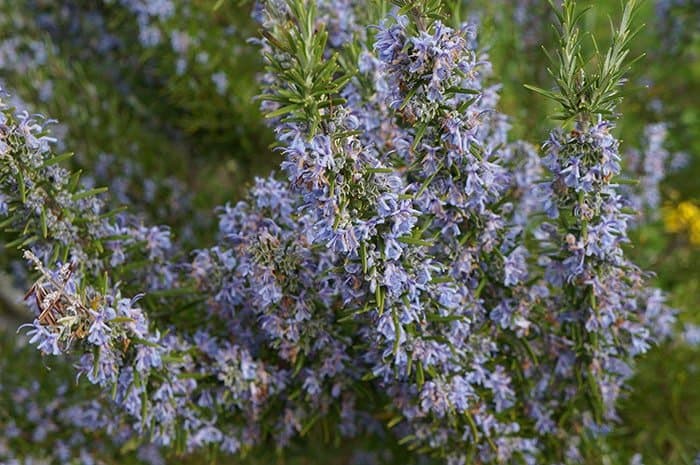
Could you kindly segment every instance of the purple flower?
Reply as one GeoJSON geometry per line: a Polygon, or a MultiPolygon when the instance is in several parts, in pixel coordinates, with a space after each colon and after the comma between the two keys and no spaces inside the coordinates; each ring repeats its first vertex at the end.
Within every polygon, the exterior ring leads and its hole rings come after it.
{"type": "Polygon", "coordinates": [[[27,331],[27,335],[30,337],[29,344],[35,344],[39,350],[45,353],[53,355],[61,355],[61,350],[59,347],[59,338],[60,334],[55,330],[51,330],[47,327],[43,325],[36,319],[33,323],[20,326],[18,330],[20,330],[26,327],[31,328],[27,331]]]}
{"type": "Polygon", "coordinates": [[[519,246],[508,255],[505,260],[504,267],[505,278],[504,282],[506,286],[513,286],[527,279],[528,273],[526,260],[528,255],[527,249],[523,246],[519,246]]]}
{"type": "Polygon", "coordinates": [[[143,373],[147,372],[153,368],[160,368],[162,364],[161,354],[162,350],[157,347],[153,347],[148,345],[142,345],[138,347],[136,357],[136,370],[143,373]]]}
{"type": "Polygon", "coordinates": [[[92,344],[101,346],[106,344],[109,340],[112,330],[107,324],[108,321],[116,316],[116,312],[111,307],[104,307],[99,311],[92,311],[91,313],[94,318],[88,330],[88,341],[92,344]]]}

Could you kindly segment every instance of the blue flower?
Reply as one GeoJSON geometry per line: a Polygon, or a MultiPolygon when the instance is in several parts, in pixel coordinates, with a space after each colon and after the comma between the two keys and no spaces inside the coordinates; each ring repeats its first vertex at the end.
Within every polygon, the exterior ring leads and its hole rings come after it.
{"type": "Polygon", "coordinates": [[[112,331],[110,327],[107,324],[108,321],[116,316],[116,312],[111,307],[105,307],[98,311],[92,311],[91,313],[94,318],[88,330],[88,341],[92,344],[101,346],[106,344],[109,342],[112,331]]]}
{"type": "Polygon", "coordinates": [[[514,250],[506,257],[504,265],[504,271],[505,275],[504,282],[506,286],[513,286],[526,280],[528,275],[527,261],[528,251],[524,246],[519,246],[514,250]]]}
{"type": "Polygon", "coordinates": [[[35,344],[40,351],[52,355],[60,355],[62,352],[59,346],[59,338],[60,334],[56,331],[49,328],[43,325],[36,319],[33,323],[20,326],[18,330],[28,327],[27,335],[30,337],[29,342],[31,344],[35,344]]]}

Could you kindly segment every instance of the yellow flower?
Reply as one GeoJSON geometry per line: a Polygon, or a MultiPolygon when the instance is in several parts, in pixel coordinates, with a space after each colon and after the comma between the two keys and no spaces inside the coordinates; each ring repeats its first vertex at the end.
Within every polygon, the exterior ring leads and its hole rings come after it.
{"type": "Polygon", "coordinates": [[[690,241],[694,245],[700,245],[700,207],[689,201],[682,201],[676,206],[668,205],[663,208],[663,217],[666,230],[671,233],[677,233],[686,232],[690,241]]]}
{"type": "Polygon", "coordinates": [[[690,225],[689,232],[689,236],[690,242],[694,245],[700,245],[700,221],[696,221],[690,225]]]}

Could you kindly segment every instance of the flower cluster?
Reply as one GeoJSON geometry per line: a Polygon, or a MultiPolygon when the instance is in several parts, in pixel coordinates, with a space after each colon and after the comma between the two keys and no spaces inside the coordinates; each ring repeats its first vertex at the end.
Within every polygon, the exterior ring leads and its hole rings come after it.
{"type": "Polygon", "coordinates": [[[104,459],[118,454],[134,463],[157,465],[164,463],[162,455],[156,447],[133,442],[134,434],[130,428],[113,420],[109,406],[90,398],[91,391],[71,386],[72,372],[68,367],[52,366],[52,376],[42,384],[26,377],[26,370],[42,369],[41,362],[34,351],[2,335],[1,347],[5,356],[0,365],[4,376],[0,385],[0,403],[3,407],[0,411],[0,463],[50,464],[73,463],[104,463],[104,459]]]}
{"type": "Polygon", "coordinates": [[[594,422],[616,419],[614,404],[632,370],[628,365],[632,357],[645,352],[652,342],[670,335],[674,315],[664,306],[662,294],[645,288],[645,275],[625,258],[622,246],[627,240],[627,230],[630,214],[626,212],[624,200],[617,191],[615,181],[620,173],[620,159],[618,143],[610,133],[611,124],[603,120],[592,122],[581,120],[571,132],[555,131],[545,146],[546,154],[544,161],[550,178],[541,187],[547,199],[547,211],[549,218],[558,220],[543,223],[536,234],[544,247],[553,251],[541,257],[540,262],[544,267],[546,280],[557,292],[550,295],[552,309],[566,309],[551,315],[551,321],[560,328],[558,337],[551,342],[551,366],[555,374],[543,388],[547,390],[547,397],[555,399],[557,378],[574,375],[586,383],[587,388],[576,391],[566,386],[561,392],[559,401],[547,401],[556,406],[575,402],[576,397],[591,397],[600,404],[600,410],[594,410],[594,422]]]}
{"type": "MultiPolygon", "coordinates": [[[[524,141],[510,142],[508,119],[496,110],[499,87],[493,84],[488,56],[479,52],[474,23],[451,27],[433,0],[390,11],[363,11],[351,1],[261,1],[254,11],[265,32],[258,41],[266,61],[261,101],[276,136],[283,176],[256,179],[244,200],[220,207],[218,240],[185,256],[177,254],[170,228],[148,225],[132,214],[109,211],[98,188],[86,188],[59,164],[66,157],[52,153],[55,142],[38,119],[4,104],[0,108],[0,220],[35,272],[35,280],[26,297],[37,318],[22,329],[45,355],[77,354],[76,373],[106,394],[101,401],[116,412],[100,429],[124,428],[179,453],[208,448],[234,454],[274,445],[281,449],[314,432],[336,441],[373,435],[454,465],[472,463],[580,463],[582,437],[603,431],[617,419],[615,405],[636,357],[670,333],[674,317],[661,292],[647,287],[647,275],[628,260],[624,252],[630,215],[618,182],[622,162],[612,122],[577,113],[574,128],[554,129],[540,158],[536,148],[524,141]]],[[[156,44],[152,22],[169,20],[173,1],[121,1],[138,16],[143,41],[156,44]]],[[[226,75],[213,75],[216,91],[227,92],[226,75]]]]}
{"type": "MultiPolygon", "coordinates": [[[[431,448],[447,447],[467,435],[478,445],[474,451],[484,460],[508,460],[513,454],[535,457],[538,441],[520,436],[525,424],[498,422],[499,415],[525,404],[541,434],[566,434],[548,419],[561,414],[556,410],[574,401],[570,393],[587,388],[575,384],[584,366],[591,385],[599,385],[608,420],[613,419],[616,394],[629,374],[627,357],[645,351],[652,337],[648,327],[655,326],[662,337],[669,333],[672,318],[656,293],[644,294],[641,277],[623,282],[624,261],[620,244],[625,241],[628,218],[611,180],[620,171],[620,156],[604,121],[585,134],[576,132],[581,144],[563,148],[569,141],[554,134],[545,163],[556,179],[541,182],[539,192],[518,192],[510,202],[504,194],[530,187],[542,173],[534,150],[525,144],[506,144],[507,124],[494,109],[496,90],[482,84],[490,66],[472,47],[474,37],[469,25],[459,32],[436,20],[423,31],[403,15],[381,22],[373,44],[360,53],[360,78],[351,81],[341,93],[347,102],[322,115],[321,130],[295,122],[278,125],[278,137],[286,158],[283,165],[304,200],[304,211],[316,212],[311,236],[334,248],[343,259],[346,272],[358,271],[357,283],[369,283],[365,307],[354,319],[369,319],[379,334],[366,333],[379,352],[367,354],[376,383],[395,395],[397,412],[405,418],[396,428],[408,441],[431,448]],[[531,213],[542,210],[555,218],[579,205],[576,217],[587,224],[585,244],[568,231],[560,242],[557,229],[542,225],[540,235],[543,251],[560,243],[571,256],[531,265],[521,226],[531,213]],[[590,361],[588,341],[579,347],[568,333],[569,322],[581,319],[556,310],[566,301],[557,289],[581,280],[597,287],[587,294],[605,315],[597,320],[585,312],[584,324],[607,344],[590,361]],[[532,393],[513,383],[525,368],[505,362],[512,353],[513,336],[543,357],[553,357],[552,367],[568,361],[569,366],[532,393]],[[542,322],[530,319],[534,308],[542,305],[554,314],[542,322]],[[620,283],[612,292],[598,292],[603,281],[614,276],[620,283]],[[546,279],[526,288],[529,276],[537,276],[541,266],[546,279]],[[608,262],[611,268],[604,278],[590,272],[608,262]],[[540,334],[543,341],[526,341],[530,333],[540,334]],[[629,347],[616,340],[621,331],[629,347]],[[362,127],[361,136],[346,132],[362,127]],[[343,124],[350,112],[353,124],[343,124]],[[450,429],[443,425],[450,416],[450,429]]],[[[541,379],[546,369],[527,368],[525,378],[541,379]]],[[[272,94],[286,86],[266,77],[272,94]]],[[[467,459],[461,452],[451,455],[458,462],[467,459]]],[[[292,69],[288,56],[278,57],[292,69]]]]}

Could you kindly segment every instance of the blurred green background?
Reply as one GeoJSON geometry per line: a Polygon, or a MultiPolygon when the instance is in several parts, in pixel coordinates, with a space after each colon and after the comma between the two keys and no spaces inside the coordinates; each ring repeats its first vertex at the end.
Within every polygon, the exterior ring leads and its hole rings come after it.
{"type": "MultiPolygon", "coordinates": [[[[115,1],[0,0],[0,79],[5,87],[36,111],[56,119],[66,151],[75,151],[74,163],[96,185],[110,185],[114,204],[133,203],[132,211],[143,211],[144,221],[171,225],[176,238],[184,245],[207,246],[215,233],[215,207],[238,199],[254,176],[269,173],[280,162],[271,148],[272,136],[258,110],[256,79],[262,64],[255,45],[246,40],[257,33],[248,5],[236,1],[194,0],[179,3],[175,14],[152,24],[161,34],[160,43],[147,46],[137,39],[142,33],[137,13],[115,1]],[[181,32],[198,39],[188,44],[176,42],[181,32]]],[[[693,227],[700,231],[700,79],[700,4],[696,1],[677,2],[667,18],[659,13],[659,2],[645,1],[638,22],[646,24],[633,43],[634,55],[644,55],[631,71],[616,132],[626,148],[639,146],[646,124],[665,121],[669,126],[668,150],[687,153],[690,163],[667,178],[662,187],[664,209],[634,232],[629,252],[642,267],[655,272],[657,284],[668,292],[671,303],[679,310],[679,335],[687,323],[700,323],[700,240],[693,238],[693,227]],[[688,214],[683,228],[669,227],[669,218],[683,205],[688,214]]],[[[689,345],[680,334],[678,339],[653,349],[641,362],[622,409],[620,426],[590,450],[589,464],[627,464],[639,452],[647,465],[691,465],[700,451],[700,346],[689,345]]],[[[542,47],[554,50],[551,9],[546,1],[483,0],[465,2],[461,18],[477,18],[481,25],[479,43],[493,61],[494,81],[502,84],[500,110],[511,117],[512,137],[542,143],[553,124],[549,102],[522,87],[526,83],[547,87],[551,84],[542,47]]],[[[30,350],[17,348],[13,325],[19,317],[8,312],[15,304],[5,295],[4,328],[0,346],[0,426],[12,418],[12,387],[37,378],[49,391],[57,377],[72,383],[70,369],[46,369],[47,362],[30,350]]],[[[301,443],[284,458],[271,454],[244,459],[243,463],[335,464],[358,463],[351,444],[327,446],[313,440],[301,443]]],[[[585,27],[603,44],[609,32],[608,16],[616,17],[621,8],[617,0],[581,2],[595,7],[586,17],[585,27]]],[[[106,463],[129,463],[137,458],[127,450],[113,450],[106,463]]],[[[16,270],[16,252],[2,249],[0,263],[4,270],[16,270]]],[[[173,458],[172,463],[201,463],[205,457],[173,458]]],[[[398,452],[386,463],[408,463],[398,452]]],[[[220,463],[242,463],[221,457],[220,463]]]]}

